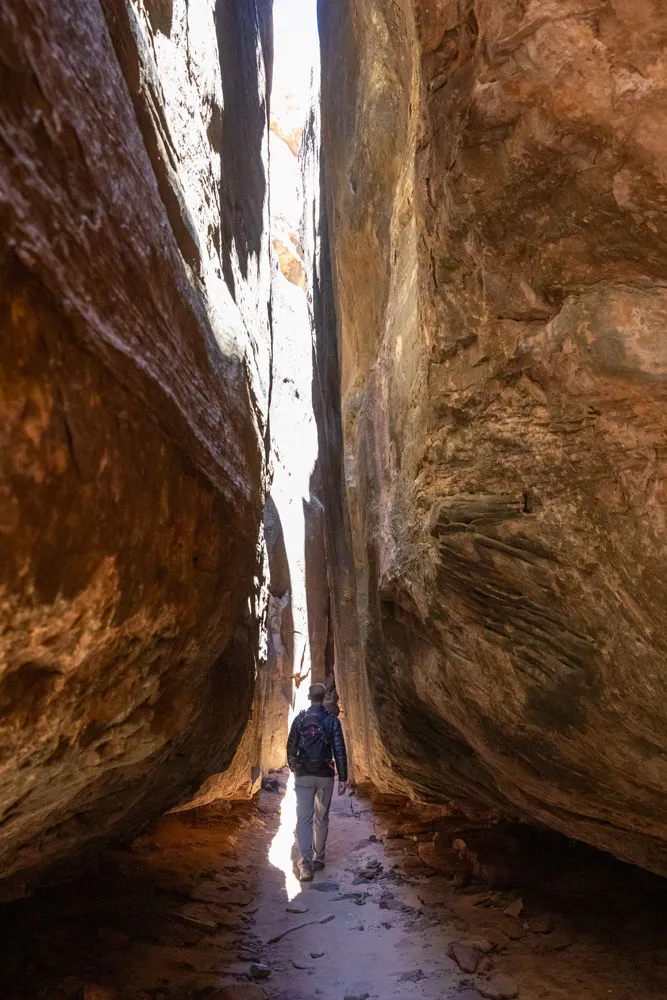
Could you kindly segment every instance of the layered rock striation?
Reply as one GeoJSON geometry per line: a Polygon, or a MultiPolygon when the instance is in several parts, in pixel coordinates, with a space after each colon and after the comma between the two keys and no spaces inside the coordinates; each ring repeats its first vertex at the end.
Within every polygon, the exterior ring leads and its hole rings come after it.
{"type": "Polygon", "coordinates": [[[258,653],[256,634],[261,567],[257,546],[263,507],[270,356],[268,190],[268,102],[271,56],[270,3],[163,2],[7,0],[0,12],[0,213],[0,369],[0,890],[7,896],[25,891],[39,871],[85,853],[104,839],[133,833],[146,819],[194,791],[208,774],[229,764],[249,715],[258,653]]]}
{"type": "Polygon", "coordinates": [[[358,774],[427,800],[473,800],[553,827],[658,872],[667,872],[666,597],[666,314],[667,15],[653,0],[555,0],[378,0],[346,0],[338,5],[319,3],[323,48],[323,143],[341,387],[341,474],[346,511],[332,533],[353,569],[348,590],[337,598],[338,679],[350,718],[358,774]],[[351,649],[346,611],[355,606],[362,651],[351,649]]]}

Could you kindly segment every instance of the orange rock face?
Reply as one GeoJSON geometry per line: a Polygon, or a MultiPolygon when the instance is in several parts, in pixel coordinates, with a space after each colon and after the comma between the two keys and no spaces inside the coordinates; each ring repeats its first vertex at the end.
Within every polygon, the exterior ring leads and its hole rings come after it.
{"type": "Polygon", "coordinates": [[[186,87],[185,33],[168,4],[139,5],[83,0],[67,5],[9,0],[0,11],[0,213],[0,442],[0,876],[4,895],[23,892],[37,872],[95,847],[103,839],[131,833],[148,818],[195,790],[205,776],[229,764],[251,708],[258,643],[253,609],[259,593],[257,543],[263,503],[269,347],[266,151],[268,147],[267,84],[270,49],[270,4],[257,0],[235,14],[227,5],[211,6],[205,49],[192,49],[199,89],[186,87]]]}
{"type": "Polygon", "coordinates": [[[594,7],[579,0],[406,0],[373,4],[352,0],[339,5],[319,4],[323,38],[323,135],[342,387],[344,496],[349,520],[336,528],[340,547],[348,546],[355,587],[339,595],[339,623],[357,613],[359,652],[349,640],[337,666],[359,772],[427,799],[467,798],[539,821],[657,871],[667,872],[667,835],[664,661],[667,644],[665,491],[666,365],[667,187],[667,15],[657,1],[609,0],[594,7]]]}

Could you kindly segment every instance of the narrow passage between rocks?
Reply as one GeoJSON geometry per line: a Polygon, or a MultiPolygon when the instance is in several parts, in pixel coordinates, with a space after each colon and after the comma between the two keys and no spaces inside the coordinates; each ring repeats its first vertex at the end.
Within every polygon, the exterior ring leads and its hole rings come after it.
{"type": "Polygon", "coordinates": [[[667,613],[667,2],[644,0],[171,0],[0,0],[0,856],[0,1000],[664,1000],[667,996],[667,613]],[[303,884],[295,874],[295,795],[284,762],[315,780],[331,770],[285,753],[288,731],[314,684],[344,729],[353,794],[334,796],[325,869],[303,884]]]}

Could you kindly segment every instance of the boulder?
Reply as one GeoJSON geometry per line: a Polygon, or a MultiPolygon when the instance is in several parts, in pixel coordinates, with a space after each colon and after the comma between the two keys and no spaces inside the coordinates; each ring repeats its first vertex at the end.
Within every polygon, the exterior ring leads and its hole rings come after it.
{"type": "Polygon", "coordinates": [[[264,496],[270,347],[267,177],[268,124],[266,67],[270,64],[270,2],[251,0],[240,14],[233,5],[210,5],[208,29],[190,46],[187,25],[155,13],[172,5],[83,0],[54,5],[43,0],[7,0],[0,12],[0,59],[4,82],[0,99],[0,439],[0,895],[21,895],[43,871],[84,856],[111,838],[130,837],[146,820],[194,791],[208,774],[229,765],[250,713],[257,656],[261,569],[256,550],[264,496]]]}
{"type": "Polygon", "coordinates": [[[445,0],[345,1],[320,5],[323,63],[323,150],[327,213],[319,238],[329,238],[332,268],[318,276],[323,432],[330,449],[325,483],[341,499],[329,513],[329,550],[342,577],[333,592],[338,682],[357,778],[372,777],[386,790],[427,800],[473,802],[549,826],[665,875],[667,871],[667,707],[663,664],[667,647],[667,524],[664,517],[667,476],[662,442],[667,428],[666,247],[667,81],[662,56],[667,38],[667,11],[625,0],[605,5],[594,18],[584,0],[445,0]],[[341,384],[340,408],[325,384],[334,370],[341,384]]]}

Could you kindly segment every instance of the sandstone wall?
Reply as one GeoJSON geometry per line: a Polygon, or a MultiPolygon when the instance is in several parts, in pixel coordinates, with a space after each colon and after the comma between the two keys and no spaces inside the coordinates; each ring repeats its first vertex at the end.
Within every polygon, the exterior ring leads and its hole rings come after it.
{"type": "MultiPolygon", "coordinates": [[[[362,651],[337,661],[343,689],[350,691],[355,759],[389,791],[406,785],[424,800],[468,799],[539,821],[657,871],[667,872],[666,600],[665,441],[667,418],[665,317],[667,157],[667,12],[653,0],[391,0],[322,2],[324,154],[342,396],[343,470],[349,537],[342,519],[333,533],[353,570],[345,600],[356,607],[362,651]]],[[[350,624],[339,618],[336,628],[341,644],[350,624]]]]}
{"type": "MultiPolygon", "coordinates": [[[[344,485],[344,446],[341,421],[340,362],[336,331],[335,303],[325,185],[326,170],[322,154],[320,95],[318,86],[313,95],[300,155],[304,204],[302,235],[308,285],[313,344],[312,402],[318,428],[318,456],[311,480],[311,501],[322,509],[322,531],[327,590],[327,642],[322,670],[317,679],[326,682],[333,695],[346,738],[350,776],[352,780],[372,779],[382,786],[390,763],[382,744],[369,689],[356,598],[356,580],[349,512],[344,485]]],[[[404,782],[401,790],[407,794],[410,789],[404,782]]],[[[326,702],[331,706],[331,693],[326,702]]]]}
{"type": "Polygon", "coordinates": [[[7,0],[0,11],[0,271],[0,818],[0,874],[5,895],[23,892],[39,870],[85,852],[102,839],[131,833],[149,817],[195,790],[207,775],[229,764],[250,711],[257,653],[256,617],[261,567],[257,545],[263,502],[270,355],[267,166],[271,37],[269,0],[234,5],[218,0],[149,0],[145,3],[89,0],[55,4],[42,0],[7,0]]]}
{"type": "Polygon", "coordinates": [[[274,501],[270,495],[266,498],[263,522],[264,532],[266,593],[262,596],[261,606],[264,611],[261,622],[256,615],[245,614],[228,650],[228,654],[243,659],[255,676],[255,688],[246,726],[233,758],[226,769],[207,778],[194,796],[175,807],[172,811],[179,812],[201,807],[221,799],[249,799],[260,789],[263,774],[285,767],[288,715],[293,696],[294,633],[291,597],[291,582],[283,530],[274,501]]]}

